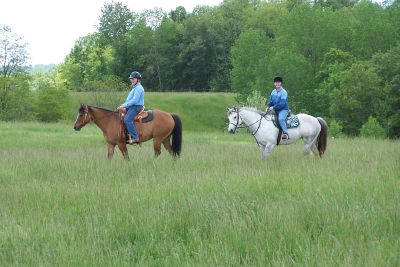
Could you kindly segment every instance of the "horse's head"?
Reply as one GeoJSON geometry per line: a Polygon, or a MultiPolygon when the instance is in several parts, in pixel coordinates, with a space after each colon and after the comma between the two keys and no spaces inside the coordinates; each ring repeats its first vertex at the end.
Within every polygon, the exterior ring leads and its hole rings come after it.
{"type": "Polygon", "coordinates": [[[235,107],[231,108],[228,108],[227,110],[227,114],[229,122],[228,128],[228,132],[234,134],[239,125],[241,125],[242,121],[242,120],[239,114],[239,108],[235,107]]]}
{"type": "Polygon", "coordinates": [[[80,108],[79,108],[76,120],[74,126],[74,128],[77,132],[78,131],[88,123],[92,120],[92,116],[89,113],[89,108],[87,105],[81,104],[80,108]]]}

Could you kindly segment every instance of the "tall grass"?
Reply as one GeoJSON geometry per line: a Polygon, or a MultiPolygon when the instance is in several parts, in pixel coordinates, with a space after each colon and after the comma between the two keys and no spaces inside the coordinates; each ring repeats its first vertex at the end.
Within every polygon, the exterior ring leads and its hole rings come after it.
{"type": "Polygon", "coordinates": [[[153,159],[152,143],[145,143],[142,148],[130,147],[129,151],[132,161],[126,162],[118,152],[111,161],[106,160],[106,146],[100,131],[93,126],[83,128],[81,132],[73,132],[72,125],[24,123],[0,123],[0,265],[209,265],[293,265],[398,266],[400,246],[400,176],[399,167],[400,143],[396,141],[365,139],[336,139],[330,140],[325,158],[303,157],[301,144],[277,147],[267,159],[262,159],[250,135],[231,135],[213,132],[201,133],[184,131],[183,153],[179,160],[174,160],[164,151],[158,159],[153,159]]]}

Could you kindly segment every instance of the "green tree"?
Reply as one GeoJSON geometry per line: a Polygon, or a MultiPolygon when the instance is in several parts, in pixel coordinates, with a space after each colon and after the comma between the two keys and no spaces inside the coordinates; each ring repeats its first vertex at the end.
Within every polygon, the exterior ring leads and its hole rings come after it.
{"type": "Polygon", "coordinates": [[[85,91],[84,85],[89,81],[102,80],[104,76],[112,74],[112,65],[114,61],[114,50],[111,45],[99,46],[99,40],[100,36],[97,34],[92,34],[79,39],[75,44],[71,52],[66,58],[65,62],[60,66],[57,69],[64,81],[64,85],[67,89],[79,91],[85,91]]]}
{"type": "Polygon", "coordinates": [[[186,9],[182,6],[177,6],[175,10],[171,10],[171,13],[170,11],[169,16],[174,22],[181,23],[184,21],[187,15],[186,9]]]}
{"type": "Polygon", "coordinates": [[[234,46],[232,47],[231,58],[232,64],[233,66],[231,74],[232,85],[233,89],[237,94],[238,99],[240,102],[244,102],[252,91],[257,90],[261,92],[261,88],[256,87],[258,75],[256,70],[264,67],[263,58],[269,55],[270,43],[265,33],[261,31],[249,29],[249,30],[243,32],[236,41],[234,46]]]}
{"type": "Polygon", "coordinates": [[[400,30],[398,29],[400,17],[399,15],[395,20],[390,12],[386,11],[379,4],[367,1],[361,1],[353,10],[356,21],[352,28],[353,35],[352,53],[360,59],[369,59],[374,54],[378,52],[385,52],[396,45],[400,37],[400,30]]]}
{"type": "Polygon", "coordinates": [[[154,51],[158,51],[152,55],[158,59],[156,60],[152,60],[157,68],[157,73],[159,84],[159,90],[163,91],[166,90],[177,90],[179,87],[178,86],[181,77],[177,71],[177,59],[179,55],[180,51],[179,47],[182,39],[183,30],[183,25],[165,17],[162,21],[159,27],[155,30],[154,35],[154,41],[153,43],[154,47],[154,51]]]}
{"type": "Polygon", "coordinates": [[[3,77],[9,77],[23,71],[23,68],[28,58],[28,54],[26,48],[27,44],[23,41],[21,37],[12,32],[10,27],[5,25],[0,25],[0,75],[3,77]]]}
{"type": "Polygon", "coordinates": [[[337,80],[338,84],[334,88],[330,95],[330,113],[333,118],[338,120],[343,123],[343,130],[346,134],[357,135],[362,124],[363,124],[367,121],[369,116],[374,116],[382,100],[383,93],[379,86],[380,80],[376,73],[372,70],[370,65],[359,63],[354,63],[349,69],[339,73],[337,80]]]}
{"type": "Polygon", "coordinates": [[[0,120],[32,120],[35,118],[34,107],[34,97],[33,93],[29,90],[29,84],[31,77],[25,73],[21,72],[9,77],[0,77],[0,120]]]}
{"type": "Polygon", "coordinates": [[[349,69],[356,59],[348,52],[343,51],[335,48],[331,48],[325,55],[319,71],[316,78],[319,84],[315,91],[313,105],[314,103],[314,112],[320,116],[324,116],[325,117],[329,116],[330,95],[334,89],[340,86],[341,72],[349,69]]]}
{"type": "Polygon", "coordinates": [[[384,93],[384,100],[378,109],[377,118],[388,131],[388,136],[392,138],[395,137],[400,137],[400,61],[400,42],[398,45],[385,53],[378,53],[373,56],[371,62],[375,70],[381,79],[379,86],[384,93]]]}
{"type": "Polygon", "coordinates": [[[116,40],[117,40],[130,30],[134,23],[134,15],[127,6],[119,2],[111,2],[109,3],[105,3],[101,11],[101,14],[99,20],[98,30],[102,38],[102,41],[106,44],[112,44],[116,40]]]}
{"type": "Polygon", "coordinates": [[[277,43],[277,47],[286,47],[303,55],[311,64],[314,77],[318,73],[325,54],[332,48],[337,48],[346,51],[351,51],[354,41],[354,27],[356,20],[350,9],[346,8],[334,11],[330,8],[323,8],[319,6],[313,6],[309,4],[302,4],[292,10],[285,18],[278,29],[276,39],[277,43]]]}
{"type": "Polygon", "coordinates": [[[151,67],[151,62],[153,58],[151,50],[154,44],[153,35],[153,30],[146,24],[146,20],[142,19],[134,25],[134,27],[115,43],[113,47],[114,51],[113,56],[114,56],[114,60],[112,64],[112,73],[120,77],[122,80],[127,81],[130,73],[134,70],[137,70],[141,72],[143,78],[143,82],[146,86],[146,88],[157,88],[157,78],[155,70],[151,67]]]}

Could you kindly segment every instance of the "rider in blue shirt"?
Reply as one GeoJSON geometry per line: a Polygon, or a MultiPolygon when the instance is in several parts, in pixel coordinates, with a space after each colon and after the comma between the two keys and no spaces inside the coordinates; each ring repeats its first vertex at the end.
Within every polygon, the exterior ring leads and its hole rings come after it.
{"type": "Polygon", "coordinates": [[[142,78],[140,72],[135,71],[130,74],[129,78],[132,85],[132,89],[128,96],[126,100],[118,109],[127,109],[127,112],[124,118],[124,122],[127,128],[129,133],[128,141],[130,144],[139,142],[138,134],[133,121],[134,117],[141,111],[144,105],[144,89],[140,83],[142,78]]]}
{"type": "Polygon", "coordinates": [[[282,140],[286,140],[290,138],[289,137],[286,124],[286,119],[289,112],[288,99],[288,95],[286,90],[282,87],[283,79],[280,77],[275,77],[274,80],[274,84],[275,88],[272,92],[266,107],[266,111],[271,111],[275,110],[275,111],[278,115],[278,120],[283,132],[282,136],[282,140]]]}

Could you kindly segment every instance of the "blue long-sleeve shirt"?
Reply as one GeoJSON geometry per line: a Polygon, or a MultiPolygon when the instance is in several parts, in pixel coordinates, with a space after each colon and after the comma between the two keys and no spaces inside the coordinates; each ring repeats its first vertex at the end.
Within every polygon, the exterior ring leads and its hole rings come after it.
{"type": "Polygon", "coordinates": [[[122,106],[126,108],[128,108],[134,105],[144,105],[144,90],[143,86],[139,83],[135,84],[137,85],[134,85],[126,100],[122,106]]]}
{"type": "Polygon", "coordinates": [[[288,101],[288,96],[287,91],[283,88],[282,87],[278,89],[279,90],[275,89],[273,90],[270,96],[269,101],[267,104],[267,107],[273,107],[275,111],[288,110],[289,110],[288,101]]]}

